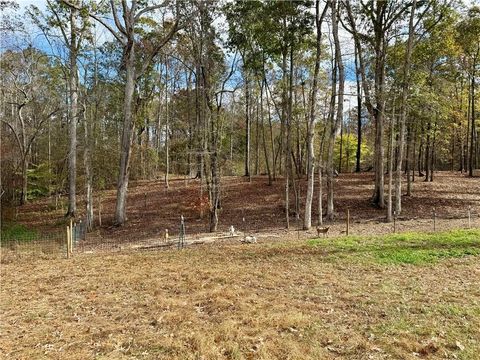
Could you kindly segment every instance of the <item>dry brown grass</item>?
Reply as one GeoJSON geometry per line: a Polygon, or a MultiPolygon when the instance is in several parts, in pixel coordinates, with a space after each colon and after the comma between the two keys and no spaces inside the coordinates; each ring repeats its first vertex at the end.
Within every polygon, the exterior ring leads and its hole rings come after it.
{"type": "Polygon", "coordinates": [[[100,255],[81,255],[69,260],[18,261],[1,265],[1,320],[0,357],[14,359],[345,359],[453,358],[476,359],[480,351],[480,275],[479,256],[443,260],[434,264],[416,265],[389,265],[366,261],[357,261],[354,253],[347,256],[332,255],[322,246],[310,246],[305,243],[283,242],[252,245],[225,244],[174,251],[100,255]]]}

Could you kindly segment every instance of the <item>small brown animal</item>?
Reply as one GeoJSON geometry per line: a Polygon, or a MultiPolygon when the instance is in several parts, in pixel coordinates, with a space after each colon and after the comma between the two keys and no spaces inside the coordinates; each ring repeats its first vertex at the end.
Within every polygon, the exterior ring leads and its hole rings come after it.
{"type": "Polygon", "coordinates": [[[328,236],[328,232],[330,227],[317,227],[317,236],[319,237],[321,233],[322,235],[323,233],[324,237],[327,237],[328,236]]]}

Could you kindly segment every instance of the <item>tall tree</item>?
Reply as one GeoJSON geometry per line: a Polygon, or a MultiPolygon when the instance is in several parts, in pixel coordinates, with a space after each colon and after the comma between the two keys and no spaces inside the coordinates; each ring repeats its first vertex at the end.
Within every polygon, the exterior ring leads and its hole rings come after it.
{"type": "Polygon", "coordinates": [[[334,172],[335,170],[334,155],[336,136],[339,130],[340,125],[343,120],[343,109],[345,82],[345,74],[339,37],[339,29],[338,2],[334,0],[330,2],[332,18],[332,32],[334,40],[334,66],[332,80],[332,93],[329,113],[330,131],[330,136],[328,142],[327,162],[326,166],[327,200],[327,219],[333,220],[334,216],[334,172]],[[337,89],[337,69],[338,71],[338,92],[337,89]],[[335,103],[337,99],[336,111],[335,115],[335,103]]]}
{"type": "Polygon", "coordinates": [[[304,230],[309,230],[312,224],[311,217],[314,188],[315,165],[314,148],[315,120],[316,116],[316,104],[318,89],[318,80],[320,67],[322,44],[322,25],[328,6],[325,6],[322,12],[320,14],[320,1],[316,0],[315,7],[316,43],[315,62],[310,99],[310,110],[307,132],[307,162],[308,166],[307,173],[307,190],[305,202],[304,224],[303,225],[304,230]]]}
{"type": "Polygon", "coordinates": [[[177,3],[173,10],[175,21],[165,23],[161,26],[155,23],[151,33],[143,36],[137,32],[137,25],[146,19],[146,15],[154,11],[166,8],[167,3],[163,2],[159,4],[141,7],[141,4],[133,0],[129,6],[126,0],[122,0],[120,11],[114,0],[110,0],[110,11],[113,18],[114,26],[92,10],[80,6],[67,0],[60,0],[73,9],[87,11],[88,15],[103,25],[114,37],[122,47],[123,54],[120,68],[125,74],[122,136],[117,192],[115,215],[115,225],[123,225],[126,220],[126,206],[130,167],[131,149],[134,131],[134,123],[133,118],[134,106],[133,102],[135,89],[137,81],[149,68],[158,54],[177,32],[179,27],[179,7],[177,3]]]}
{"type": "Polygon", "coordinates": [[[411,58],[413,49],[415,32],[415,14],[417,1],[413,0],[409,18],[408,33],[408,37],[402,73],[401,99],[400,106],[399,132],[398,141],[398,149],[395,179],[395,210],[397,215],[400,215],[401,211],[402,187],[402,177],[403,171],[402,166],[404,155],[405,130],[407,113],[407,103],[409,91],[411,58]]]}
{"type": "Polygon", "coordinates": [[[352,34],[357,52],[364,96],[364,103],[370,115],[375,122],[375,152],[374,156],[375,174],[374,192],[372,202],[381,208],[385,208],[384,191],[384,116],[386,92],[386,61],[389,33],[398,21],[412,5],[411,3],[380,1],[370,1],[352,5],[349,1],[343,1],[347,11],[347,24],[346,29],[352,34]],[[372,51],[374,60],[370,70],[373,75],[373,94],[368,77],[364,44],[372,51]],[[368,32],[361,32],[364,28],[368,32]]]}
{"type": "Polygon", "coordinates": [[[470,98],[469,102],[471,107],[470,112],[470,142],[468,160],[468,168],[469,176],[473,176],[473,170],[475,165],[476,124],[475,119],[476,112],[475,107],[476,99],[475,95],[476,87],[476,81],[477,71],[480,64],[480,6],[474,6],[468,10],[466,18],[461,21],[458,27],[459,34],[458,39],[459,43],[462,48],[465,57],[464,61],[470,80],[470,89],[469,87],[470,98]]]}

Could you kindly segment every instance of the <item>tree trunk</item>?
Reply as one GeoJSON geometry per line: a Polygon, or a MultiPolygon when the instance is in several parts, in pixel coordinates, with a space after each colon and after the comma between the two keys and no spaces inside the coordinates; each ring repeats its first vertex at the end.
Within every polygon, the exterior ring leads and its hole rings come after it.
{"type": "Polygon", "coordinates": [[[260,166],[260,152],[259,139],[260,141],[259,132],[259,106],[258,101],[257,99],[256,105],[256,109],[255,138],[255,175],[259,176],[260,166]]]}
{"type": "MultiPolygon", "coordinates": [[[[314,177],[315,173],[314,164],[315,164],[314,149],[315,121],[315,117],[316,99],[318,91],[318,76],[320,67],[321,55],[321,28],[324,15],[326,11],[324,10],[321,16],[319,6],[320,1],[316,0],[316,27],[317,33],[316,52],[315,65],[310,100],[310,116],[307,125],[307,190],[305,202],[305,208],[303,230],[308,230],[312,227],[311,215],[314,187],[314,177]]],[[[320,169],[319,178],[319,185],[321,188],[321,171],[320,169]]]]}
{"type": "Polygon", "coordinates": [[[413,0],[410,14],[409,25],[409,33],[403,69],[402,98],[401,96],[400,123],[398,141],[398,154],[396,167],[395,186],[395,211],[398,216],[401,212],[402,179],[402,167],[405,137],[405,130],[407,111],[407,102],[409,90],[410,76],[410,70],[411,56],[413,48],[414,32],[414,21],[416,5],[416,0],[413,0]]]}
{"type": "Polygon", "coordinates": [[[392,117],[390,127],[390,140],[389,144],[388,173],[388,186],[387,209],[387,222],[392,222],[392,197],[393,175],[394,149],[395,144],[394,143],[395,109],[393,109],[392,117]]]}
{"type": "Polygon", "coordinates": [[[433,182],[433,178],[435,165],[435,160],[436,140],[436,136],[437,122],[435,121],[433,129],[433,136],[431,149],[430,164],[430,182],[433,182]]]}
{"type": "Polygon", "coordinates": [[[414,180],[415,168],[415,144],[412,139],[416,136],[413,127],[413,125],[410,120],[408,133],[407,138],[406,166],[407,182],[407,196],[412,196],[412,181],[414,180]],[[413,157],[412,154],[412,149],[413,151],[413,157]]]}
{"type": "Polygon", "coordinates": [[[319,159],[318,172],[318,184],[319,182],[318,188],[319,186],[318,193],[318,225],[323,225],[323,188],[322,169],[323,171],[322,165],[321,158],[319,159]]]}
{"type": "Polygon", "coordinates": [[[289,81],[288,102],[286,122],[287,137],[286,141],[285,162],[286,171],[285,174],[286,179],[285,184],[285,198],[286,220],[286,228],[288,229],[290,225],[289,216],[289,201],[289,188],[290,184],[289,182],[292,171],[291,150],[291,129],[293,110],[293,70],[294,66],[293,61],[293,52],[294,54],[293,43],[290,46],[290,66],[289,81]]]}
{"type": "Polygon", "coordinates": [[[168,60],[166,57],[165,62],[166,71],[165,78],[165,188],[168,189],[169,187],[170,156],[169,153],[169,105],[168,100],[169,102],[168,95],[168,60]]]}
{"type": "MultiPolygon", "coordinates": [[[[156,127],[156,152],[159,159],[160,159],[161,145],[161,140],[162,126],[161,122],[162,108],[162,77],[163,79],[162,73],[163,73],[161,64],[160,62],[159,71],[159,79],[158,88],[159,86],[158,95],[157,120],[156,127]]],[[[160,161],[157,161],[156,163],[157,177],[159,172],[160,161]]]]}
{"type": "Polygon", "coordinates": [[[429,120],[427,128],[426,148],[425,151],[425,182],[429,181],[430,163],[430,139],[431,125],[431,121],[429,120]]]}
{"type": "Polygon", "coordinates": [[[28,197],[27,198],[28,190],[28,154],[24,154],[23,156],[22,163],[22,190],[20,200],[20,205],[23,205],[27,203],[28,197]]]}
{"type": "Polygon", "coordinates": [[[263,146],[265,161],[268,177],[268,184],[272,186],[272,175],[270,166],[270,162],[267,148],[267,144],[265,131],[264,114],[264,104],[263,100],[264,84],[264,80],[263,79],[260,88],[260,114],[261,122],[262,134],[263,146]]]}
{"type": "Polygon", "coordinates": [[[361,93],[360,78],[359,74],[360,68],[359,70],[357,55],[358,57],[356,46],[355,49],[355,62],[356,76],[357,98],[357,138],[356,161],[356,168],[355,172],[361,172],[361,155],[362,133],[362,104],[361,93]]]}
{"type": "Polygon", "coordinates": [[[132,121],[133,109],[133,99],[135,87],[135,69],[134,44],[132,40],[130,50],[126,57],[126,62],[125,66],[126,70],[126,81],[124,91],[124,102],[123,113],[124,117],[122,134],[119,173],[117,187],[117,192],[115,216],[115,224],[120,226],[124,224],[126,220],[126,205],[129,175],[129,167],[133,129],[134,125],[132,121]]]}
{"type": "Polygon", "coordinates": [[[342,173],[342,169],[343,151],[343,136],[344,126],[343,115],[342,113],[342,118],[340,124],[340,142],[339,157],[338,172],[341,173],[342,173]]]}
{"type": "Polygon", "coordinates": [[[78,10],[74,9],[71,9],[70,18],[71,36],[69,50],[70,71],[69,76],[69,110],[70,114],[69,121],[69,142],[68,165],[68,175],[69,187],[68,208],[66,216],[75,217],[76,215],[76,157],[77,137],[76,132],[77,128],[78,104],[78,79],[77,56],[77,46],[75,20],[78,14],[78,10]]]}
{"type": "Polygon", "coordinates": [[[343,120],[344,81],[345,81],[344,67],[342,59],[341,48],[338,33],[337,4],[337,0],[335,0],[330,3],[332,12],[332,26],[335,48],[335,61],[339,76],[338,81],[338,102],[336,118],[334,114],[336,91],[335,89],[337,81],[336,75],[336,71],[334,68],[332,79],[332,97],[330,107],[330,120],[331,128],[328,146],[327,165],[327,218],[332,221],[334,217],[334,204],[333,200],[334,196],[334,150],[336,134],[340,124],[343,120]]]}
{"type": "Polygon", "coordinates": [[[471,80],[471,113],[470,138],[470,142],[469,165],[469,176],[472,177],[473,175],[474,164],[475,140],[475,70],[473,70],[471,80]]]}
{"type": "Polygon", "coordinates": [[[249,80],[245,69],[245,167],[244,176],[249,177],[250,181],[250,136],[251,128],[250,130],[251,125],[250,118],[250,97],[249,80]]]}
{"type": "Polygon", "coordinates": [[[374,188],[373,203],[375,204],[380,208],[385,208],[384,193],[384,147],[383,143],[384,125],[384,110],[383,95],[379,95],[382,99],[377,100],[378,107],[375,111],[375,157],[375,179],[374,188]]]}
{"type": "Polygon", "coordinates": [[[329,133],[327,149],[326,175],[327,199],[327,209],[326,216],[328,220],[333,220],[334,216],[334,187],[333,189],[334,181],[334,150],[336,134],[338,130],[338,118],[336,121],[334,111],[335,111],[336,95],[336,90],[337,66],[335,61],[335,63],[332,75],[332,91],[329,109],[328,121],[330,130],[329,133]]]}
{"type": "Polygon", "coordinates": [[[267,109],[269,125],[269,135],[271,148],[272,156],[272,178],[274,182],[276,179],[276,158],[278,153],[276,153],[275,148],[273,129],[273,126],[271,112],[270,103],[268,95],[268,86],[266,78],[264,78],[265,90],[266,101],[267,105],[267,109]]]}
{"type": "Polygon", "coordinates": [[[88,232],[93,229],[94,218],[93,203],[93,175],[91,163],[91,139],[92,135],[90,123],[89,124],[86,108],[86,106],[84,106],[84,152],[85,180],[85,190],[86,200],[85,198],[86,214],[85,224],[88,232]]]}

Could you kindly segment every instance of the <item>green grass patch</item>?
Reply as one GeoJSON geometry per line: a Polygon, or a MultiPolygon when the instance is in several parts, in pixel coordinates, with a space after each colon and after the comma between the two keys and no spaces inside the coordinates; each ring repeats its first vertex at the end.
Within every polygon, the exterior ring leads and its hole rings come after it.
{"type": "Polygon", "coordinates": [[[38,235],[37,231],[29,229],[23,225],[19,224],[11,223],[13,224],[3,224],[1,231],[1,237],[0,237],[2,244],[9,243],[12,241],[26,242],[31,241],[37,239],[38,235]]]}
{"type": "Polygon", "coordinates": [[[467,256],[476,256],[480,255],[480,230],[456,230],[452,231],[439,233],[413,233],[395,234],[380,236],[368,236],[360,237],[354,236],[337,238],[332,240],[319,239],[309,240],[308,244],[312,246],[323,246],[328,253],[346,257],[354,256],[358,259],[366,259],[385,264],[424,264],[433,263],[446,258],[455,258],[467,256]]]}

